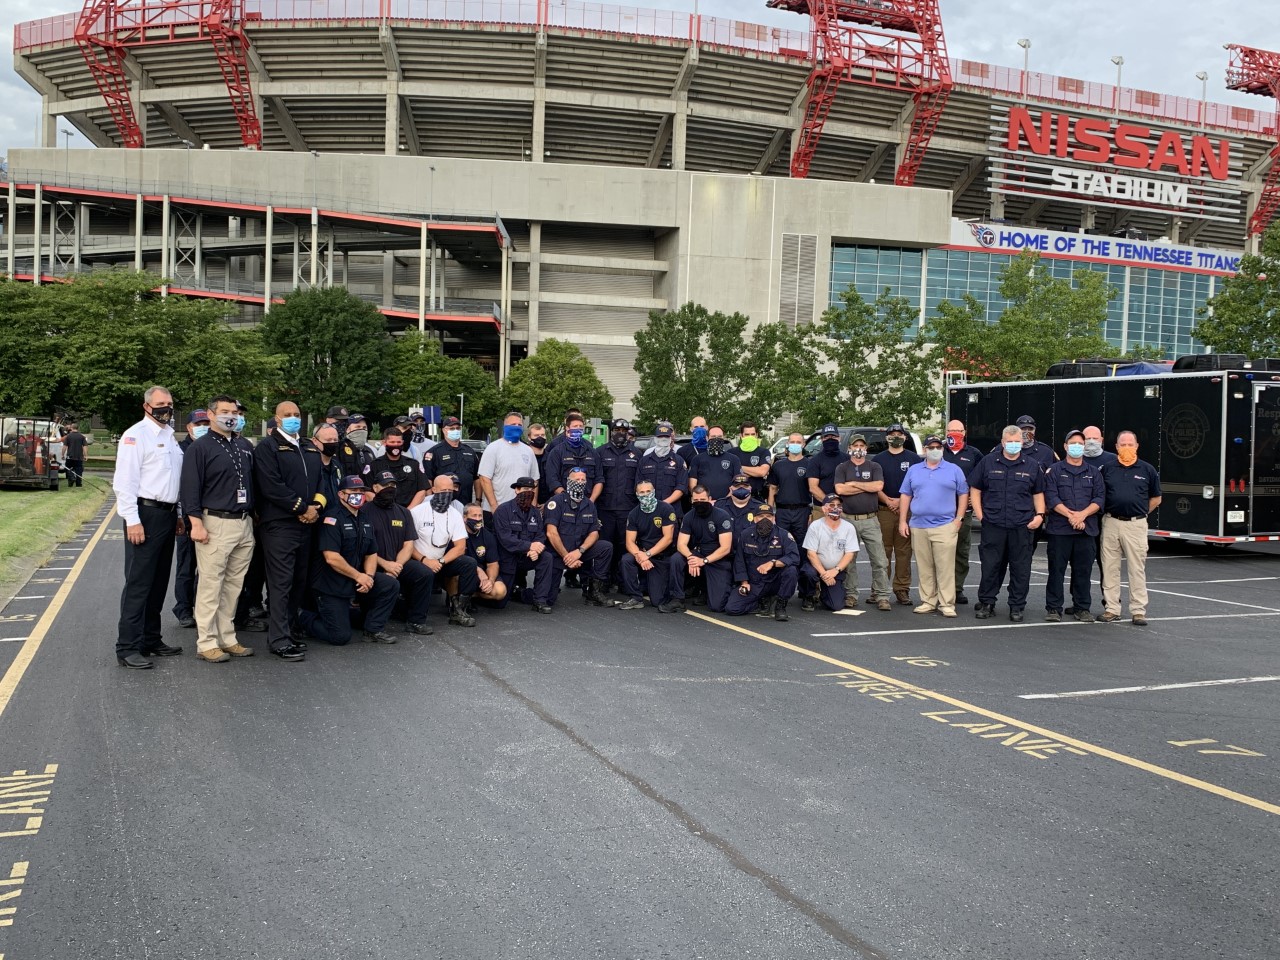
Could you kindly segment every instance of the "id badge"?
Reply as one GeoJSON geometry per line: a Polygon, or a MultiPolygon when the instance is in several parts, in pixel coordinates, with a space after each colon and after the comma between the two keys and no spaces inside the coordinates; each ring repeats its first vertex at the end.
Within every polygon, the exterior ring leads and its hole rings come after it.
{"type": "Polygon", "coordinates": [[[237,488],[236,495],[236,501],[239,506],[247,505],[248,500],[246,488],[237,488]]]}

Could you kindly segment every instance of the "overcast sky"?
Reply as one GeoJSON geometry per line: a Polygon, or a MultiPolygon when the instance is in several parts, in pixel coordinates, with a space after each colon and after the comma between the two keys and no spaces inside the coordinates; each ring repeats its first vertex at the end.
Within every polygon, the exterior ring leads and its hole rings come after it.
{"type": "MultiPolygon", "coordinates": [[[[1236,0],[1232,3],[1182,0],[1074,0],[1056,3],[1040,0],[940,0],[950,56],[1015,67],[1022,66],[1022,50],[1015,45],[1018,37],[1031,39],[1031,70],[1113,84],[1116,75],[1111,56],[1124,56],[1123,85],[1199,99],[1202,83],[1194,77],[1201,69],[1209,74],[1209,99],[1273,110],[1263,98],[1223,90],[1227,56],[1223,43],[1237,42],[1280,51],[1280,19],[1271,0],[1236,0]]],[[[12,40],[14,23],[81,9],[80,0],[0,0],[0,36],[4,67],[0,71],[0,156],[12,148],[33,145],[39,98],[12,70],[12,40]]],[[[809,18],[767,9],[764,0],[698,0],[700,14],[805,29],[809,18]]],[[[635,6],[693,11],[695,0],[648,0],[635,6]]]]}

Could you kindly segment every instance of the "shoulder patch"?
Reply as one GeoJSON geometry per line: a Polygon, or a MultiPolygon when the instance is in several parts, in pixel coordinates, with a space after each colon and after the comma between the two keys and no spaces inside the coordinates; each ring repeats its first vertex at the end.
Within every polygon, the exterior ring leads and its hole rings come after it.
{"type": "Polygon", "coordinates": [[[552,510],[557,509],[557,506],[553,498],[553,500],[548,501],[547,506],[546,504],[547,509],[552,510]]]}
{"type": "Polygon", "coordinates": [[[126,436],[122,438],[122,443],[126,445],[136,445],[136,439],[131,436],[126,436]]]}
{"type": "Polygon", "coordinates": [[[338,520],[334,517],[326,516],[323,521],[326,525],[336,525],[338,520]]]}
{"type": "Polygon", "coordinates": [[[480,545],[475,548],[475,552],[478,557],[483,557],[486,553],[486,548],[484,545],[480,545]]]}
{"type": "Polygon", "coordinates": [[[423,459],[426,461],[429,461],[433,460],[433,454],[430,452],[426,452],[423,459]]]}
{"type": "Polygon", "coordinates": [[[731,529],[732,525],[732,521],[726,518],[721,524],[722,529],[727,530],[731,529]]]}

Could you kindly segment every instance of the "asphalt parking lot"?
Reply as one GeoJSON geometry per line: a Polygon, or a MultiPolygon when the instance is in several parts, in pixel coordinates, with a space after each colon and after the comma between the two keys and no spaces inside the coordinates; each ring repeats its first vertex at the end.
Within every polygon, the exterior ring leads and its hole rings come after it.
{"type": "Polygon", "coordinates": [[[551,617],[516,608],[482,614],[477,629],[448,627],[389,646],[313,647],[300,665],[261,656],[214,666],[194,661],[194,635],[167,621],[167,639],[188,649],[145,673],[118,669],[112,653],[122,565],[119,525],[103,512],[0,612],[0,899],[0,954],[5,958],[763,958],[1275,958],[1280,838],[1279,558],[1267,547],[1215,551],[1177,542],[1156,545],[1148,567],[1151,626],[1042,623],[1043,548],[1038,556],[1026,623],[992,620],[913,615],[910,606],[846,616],[792,610],[792,621],[584,608],[568,590],[551,617]]]}

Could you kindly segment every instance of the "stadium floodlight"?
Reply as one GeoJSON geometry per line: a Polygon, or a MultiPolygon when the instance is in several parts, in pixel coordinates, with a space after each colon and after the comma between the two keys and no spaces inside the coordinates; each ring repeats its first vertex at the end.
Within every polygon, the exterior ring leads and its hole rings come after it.
{"type": "Polygon", "coordinates": [[[1017,45],[1023,49],[1024,55],[1024,61],[1021,79],[1021,96],[1025,99],[1027,92],[1027,78],[1029,66],[1029,52],[1031,45],[1031,40],[1028,38],[1021,38],[1016,41],[1017,45]]]}
{"type": "Polygon", "coordinates": [[[1206,126],[1207,120],[1207,91],[1208,73],[1205,71],[1198,71],[1194,76],[1202,82],[1202,93],[1200,105],[1200,124],[1202,128],[1206,126]]]}
{"type": "Polygon", "coordinates": [[[1112,63],[1116,66],[1117,70],[1115,89],[1113,99],[1113,110],[1118,116],[1119,110],[1122,70],[1125,61],[1123,55],[1117,55],[1110,58],[1112,63]]]}

